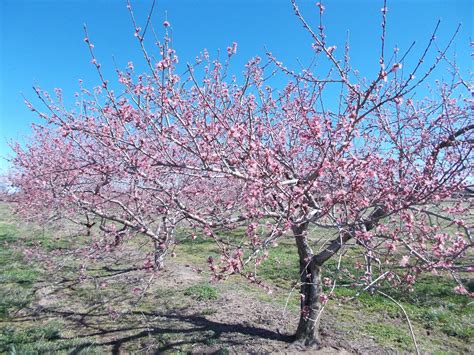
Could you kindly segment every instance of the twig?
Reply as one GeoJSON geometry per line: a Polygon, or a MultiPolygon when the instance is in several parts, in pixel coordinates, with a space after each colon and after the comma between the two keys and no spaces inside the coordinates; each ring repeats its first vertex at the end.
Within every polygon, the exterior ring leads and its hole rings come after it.
{"type": "Polygon", "coordinates": [[[363,289],[357,292],[356,295],[351,299],[354,299],[358,297],[361,293],[369,289],[370,288],[380,280],[383,278],[385,278],[390,272],[389,270],[378,277],[369,284],[363,289]]]}

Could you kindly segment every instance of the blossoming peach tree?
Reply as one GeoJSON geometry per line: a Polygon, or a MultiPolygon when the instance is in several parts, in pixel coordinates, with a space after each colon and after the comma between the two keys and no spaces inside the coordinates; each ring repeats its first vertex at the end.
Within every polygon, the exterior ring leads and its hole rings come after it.
{"type": "MultiPolygon", "coordinates": [[[[138,28],[130,6],[136,37],[149,70],[147,74],[136,74],[132,62],[125,71],[117,71],[122,90],[119,95],[104,78],[86,30],[86,41],[102,84],[91,92],[81,88],[74,111],[64,108],[59,89],[54,99],[37,87],[35,92],[46,108],[45,113],[28,101],[28,106],[45,120],[29,146],[16,146],[11,179],[16,186],[19,205],[55,209],[100,221],[102,231],[116,237],[123,232],[149,237],[155,242],[159,267],[163,267],[163,257],[174,243],[173,230],[180,222],[185,228],[202,228],[204,235],[215,240],[223,254],[219,260],[209,258],[208,263],[216,278],[238,273],[255,282],[261,282],[245,267],[249,262],[260,263],[277,240],[291,234],[299,257],[301,314],[294,339],[308,345],[320,342],[318,329],[321,311],[330,296],[322,292],[321,270],[331,258],[340,258],[349,242],[362,250],[366,258],[365,289],[374,288],[379,281],[413,284],[421,272],[449,271],[456,279],[460,260],[473,245],[471,233],[472,199],[460,197],[460,193],[472,180],[473,137],[472,104],[468,86],[452,65],[452,81],[438,83],[433,98],[418,100],[415,91],[441,62],[447,61],[446,54],[451,42],[443,49],[435,45],[436,28],[418,62],[411,69],[404,65],[409,51],[402,55],[396,50],[387,58],[385,46],[386,6],[382,8],[382,37],[378,71],[374,78],[361,78],[350,62],[348,44],[340,57],[336,48],[327,44],[323,26],[313,31],[292,0],[295,14],[310,36],[315,57],[330,66],[325,73],[317,73],[308,68],[299,72],[292,71],[270,53],[263,59],[256,56],[247,62],[242,79],[228,77],[229,64],[238,49],[235,43],[227,49],[227,60],[211,60],[205,51],[178,76],[178,58],[167,33],[170,24],[165,22],[166,37],[158,46],[159,60],[155,61],[145,46],[145,30],[138,28]],[[244,228],[246,237],[224,243],[219,236],[227,229],[244,228]],[[326,238],[314,242],[309,231],[314,226],[325,232],[326,238]],[[286,80],[284,87],[274,88],[268,79],[281,74],[286,80]],[[422,70],[433,49],[436,55],[427,69],[422,70]],[[370,265],[375,262],[379,265],[376,273],[370,265]]],[[[334,289],[336,280],[324,280],[334,289]]],[[[457,292],[468,293],[460,283],[457,292]]],[[[317,3],[322,18],[324,5],[317,3]]]]}

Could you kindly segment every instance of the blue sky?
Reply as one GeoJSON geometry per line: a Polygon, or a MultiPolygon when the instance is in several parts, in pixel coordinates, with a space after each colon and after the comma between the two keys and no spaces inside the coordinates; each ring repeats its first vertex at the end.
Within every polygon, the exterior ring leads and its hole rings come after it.
{"type": "MultiPolygon", "coordinates": [[[[11,155],[8,142],[14,140],[24,141],[29,134],[32,122],[39,122],[35,115],[24,107],[22,93],[31,100],[35,97],[31,87],[37,85],[51,92],[57,87],[63,88],[64,96],[72,99],[78,87],[78,79],[83,79],[85,86],[91,88],[99,83],[95,69],[90,63],[90,56],[84,42],[83,23],[87,24],[90,37],[95,46],[96,54],[107,76],[112,82],[115,78],[113,56],[119,68],[124,68],[129,60],[139,63],[143,63],[133,32],[125,0],[0,0],[0,157],[7,157],[11,155]]],[[[191,62],[202,49],[207,48],[212,55],[224,50],[234,41],[238,42],[238,52],[232,68],[238,74],[246,61],[256,55],[263,55],[265,46],[290,67],[298,69],[297,58],[307,62],[312,55],[310,39],[294,15],[289,0],[157,0],[153,18],[156,30],[161,31],[165,13],[172,26],[174,46],[182,63],[191,62]]],[[[438,36],[439,44],[446,44],[459,22],[463,25],[453,48],[457,52],[457,63],[465,73],[472,69],[470,44],[473,30],[473,1],[467,0],[388,0],[387,48],[392,48],[397,44],[403,52],[413,40],[418,41],[411,59],[424,48],[438,19],[442,20],[438,36]]],[[[378,69],[380,27],[382,0],[334,0],[325,2],[326,9],[324,21],[327,31],[327,42],[336,45],[339,51],[343,48],[348,29],[350,34],[352,64],[367,76],[378,69]]],[[[318,26],[318,10],[314,1],[301,1],[299,5],[309,22],[318,26]]],[[[138,21],[144,24],[152,0],[136,0],[132,2],[138,21]]],[[[0,172],[8,169],[8,161],[0,158],[0,172]]],[[[441,67],[432,78],[440,78],[446,74],[441,67]]]]}

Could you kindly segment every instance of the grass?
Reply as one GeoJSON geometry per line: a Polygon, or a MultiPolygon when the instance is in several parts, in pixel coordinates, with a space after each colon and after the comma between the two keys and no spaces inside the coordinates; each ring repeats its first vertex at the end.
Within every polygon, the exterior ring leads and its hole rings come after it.
{"type": "Polygon", "coordinates": [[[206,261],[209,256],[216,257],[219,255],[219,250],[214,241],[210,240],[210,239],[199,236],[194,240],[188,235],[183,231],[178,231],[177,241],[178,245],[176,249],[177,260],[186,263],[192,263],[204,267],[206,266],[206,261]]]}
{"type": "Polygon", "coordinates": [[[364,330],[370,335],[374,337],[378,343],[386,346],[390,348],[400,348],[406,351],[412,350],[412,339],[407,330],[402,327],[388,324],[381,324],[369,323],[364,326],[364,330]]]}
{"type": "Polygon", "coordinates": [[[47,321],[27,322],[21,326],[8,322],[19,317],[23,317],[27,309],[35,299],[35,285],[44,275],[44,270],[30,261],[27,255],[21,252],[27,248],[39,248],[46,252],[68,247],[68,240],[60,240],[53,238],[51,233],[45,233],[44,229],[28,224],[18,224],[16,220],[12,219],[7,206],[0,204],[0,323],[0,353],[23,354],[42,353],[74,348],[84,345],[84,341],[77,339],[63,339],[60,335],[61,324],[56,321],[47,321]]]}
{"type": "Polygon", "coordinates": [[[268,259],[263,262],[262,263],[257,270],[258,275],[264,279],[283,287],[287,287],[296,280],[299,280],[299,264],[298,257],[295,251],[295,248],[290,241],[281,241],[278,246],[273,249],[269,255],[268,259]]]}
{"type": "MultiPolygon", "coordinates": [[[[299,278],[298,259],[292,239],[283,239],[270,252],[269,257],[257,268],[257,275],[275,290],[272,296],[234,276],[217,285],[202,281],[210,278],[206,268],[206,259],[210,256],[217,257],[218,253],[215,243],[199,236],[194,241],[183,231],[179,231],[174,263],[202,268],[204,276],[197,281],[193,279],[182,285],[161,285],[159,281],[147,291],[147,295],[138,301],[133,291],[150,277],[143,271],[115,275],[113,270],[125,270],[142,263],[141,254],[128,256],[121,254],[119,259],[105,259],[98,262],[71,257],[65,261],[61,253],[85,244],[84,238],[60,238],[54,230],[27,224],[19,224],[13,219],[5,206],[0,207],[0,353],[41,353],[45,352],[66,353],[81,351],[89,353],[111,352],[115,346],[120,346],[122,351],[131,352],[148,349],[174,353],[192,351],[194,343],[204,344],[214,352],[224,354],[230,351],[219,332],[204,329],[201,324],[197,331],[181,328],[179,316],[195,305],[200,305],[198,314],[211,320],[218,316],[219,302],[225,302],[226,292],[239,292],[243,304],[249,296],[272,305],[278,313],[286,303],[289,291],[299,278]],[[63,286],[50,298],[51,310],[44,310],[37,307],[39,286],[48,288],[52,283],[63,286]],[[50,257],[47,261],[64,263],[63,267],[52,273],[46,264],[32,260],[24,253],[24,249],[36,249],[50,257]],[[83,263],[87,263],[87,280],[79,281],[77,272],[83,263]],[[71,314],[53,313],[62,309],[71,310],[71,314]],[[204,309],[200,302],[209,302],[204,309]]],[[[420,278],[412,291],[383,284],[381,290],[395,298],[405,309],[413,323],[422,352],[467,352],[474,335],[474,304],[471,299],[453,293],[454,282],[444,275],[435,276],[430,275],[420,278]]],[[[323,315],[323,323],[334,319],[333,328],[346,331],[344,336],[355,341],[363,341],[368,336],[381,346],[396,352],[413,352],[412,342],[404,316],[399,307],[390,300],[380,295],[361,294],[356,299],[357,287],[337,287],[323,315]]],[[[364,271],[353,268],[353,261],[343,261],[342,268],[348,271],[337,275],[336,261],[332,259],[323,270],[323,277],[337,278],[338,285],[351,285],[364,271]]],[[[287,308],[294,318],[299,314],[299,291],[294,289],[287,308]]],[[[224,237],[241,238],[241,230],[224,237]]],[[[469,288],[469,275],[463,275],[469,288]]]]}
{"type": "Polygon", "coordinates": [[[212,315],[218,312],[216,311],[218,310],[216,310],[212,308],[205,308],[201,311],[201,315],[205,316],[208,315],[212,315]]]}
{"type": "MultiPolygon", "coordinates": [[[[43,348],[45,343],[56,340],[60,338],[58,325],[54,323],[49,323],[40,328],[33,328],[19,329],[8,327],[3,328],[0,335],[0,350],[5,351],[10,350],[7,348],[21,350],[30,344],[34,344],[36,348],[43,348]]],[[[32,348],[31,345],[28,347],[32,348]]]]}
{"type": "MultiPolygon", "coordinates": [[[[455,294],[453,290],[456,284],[451,278],[444,276],[433,276],[427,275],[420,278],[411,291],[402,286],[395,288],[387,284],[382,284],[379,290],[394,297],[406,310],[411,320],[416,323],[420,332],[441,333],[453,339],[453,343],[467,342],[474,337],[474,302],[467,297],[455,294]]],[[[405,318],[400,308],[389,299],[379,294],[371,295],[364,291],[355,299],[359,289],[354,287],[337,287],[334,292],[335,303],[350,298],[355,298],[352,302],[353,306],[345,309],[344,318],[350,317],[350,313],[354,312],[354,306],[361,307],[368,318],[374,315],[382,315],[385,320],[390,319],[404,324],[400,326],[366,323],[356,318],[362,331],[374,337],[378,343],[388,346],[411,346],[412,340],[408,333],[403,336],[396,334],[401,334],[400,328],[406,328],[405,318]]],[[[291,241],[285,240],[272,250],[270,256],[257,270],[258,275],[268,283],[287,289],[299,279],[298,258],[291,241]]],[[[353,265],[354,261],[349,264],[343,262],[341,268],[347,271],[343,273],[336,273],[337,260],[330,260],[322,270],[322,277],[336,278],[340,285],[348,285],[363,274],[364,270],[356,270],[353,265]]],[[[263,295],[262,299],[268,300],[272,299],[277,303],[286,304],[286,293],[279,297],[263,295]]],[[[299,307],[298,289],[293,297],[289,298],[289,307],[295,309],[299,307]]],[[[330,291],[325,287],[326,292],[330,291]]]]}
{"type": "Polygon", "coordinates": [[[14,227],[4,222],[0,222],[0,245],[2,245],[0,252],[0,320],[4,319],[29,304],[32,298],[31,290],[33,283],[38,279],[38,270],[34,267],[24,262],[23,255],[17,251],[13,251],[8,247],[15,241],[16,231],[14,227]]]}
{"type": "Polygon", "coordinates": [[[197,284],[192,286],[188,288],[184,291],[184,295],[189,296],[195,300],[200,301],[209,301],[218,299],[219,294],[217,289],[208,284],[203,283],[201,284],[197,284]]]}

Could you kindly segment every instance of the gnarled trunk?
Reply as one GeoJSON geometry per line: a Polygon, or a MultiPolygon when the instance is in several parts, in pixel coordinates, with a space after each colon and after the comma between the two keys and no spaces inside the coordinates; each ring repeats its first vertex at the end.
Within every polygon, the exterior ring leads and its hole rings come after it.
{"type": "Polygon", "coordinates": [[[307,223],[293,227],[293,231],[299,255],[300,271],[300,279],[301,285],[300,289],[301,305],[300,303],[301,310],[299,323],[295,335],[295,340],[302,343],[306,346],[319,346],[321,342],[319,331],[319,315],[321,307],[320,299],[321,289],[321,285],[320,266],[317,265],[314,258],[306,236],[307,230],[307,223]]]}
{"type": "Polygon", "coordinates": [[[298,327],[295,334],[296,340],[302,341],[306,345],[319,345],[321,341],[319,333],[319,318],[321,307],[320,299],[321,290],[320,269],[314,262],[310,262],[308,266],[301,266],[300,262],[301,280],[302,285],[300,289],[301,297],[301,312],[298,327]]]}
{"type": "MultiPolygon", "coordinates": [[[[354,234],[350,232],[341,233],[338,237],[332,240],[325,248],[314,255],[308,242],[307,236],[308,222],[292,226],[292,228],[299,256],[301,279],[301,313],[299,322],[295,337],[297,342],[302,342],[305,346],[320,345],[321,341],[319,331],[319,318],[322,306],[320,299],[322,287],[321,286],[321,268],[324,263],[336,254],[345,243],[352,238],[354,234]]],[[[376,227],[379,220],[383,218],[386,214],[385,210],[381,208],[377,208],[371,214],[364,223],[364,227],[368,231],[376,227]]],[[[368,271],[370,271],[370,263],[372,256],[368,260],[368,271]]]]}

